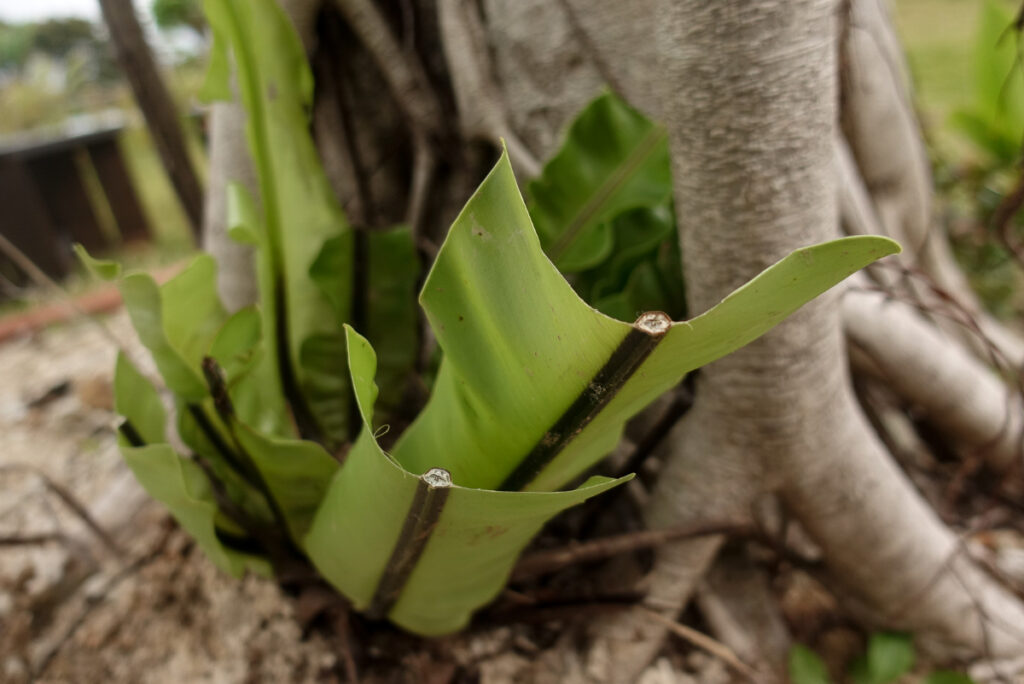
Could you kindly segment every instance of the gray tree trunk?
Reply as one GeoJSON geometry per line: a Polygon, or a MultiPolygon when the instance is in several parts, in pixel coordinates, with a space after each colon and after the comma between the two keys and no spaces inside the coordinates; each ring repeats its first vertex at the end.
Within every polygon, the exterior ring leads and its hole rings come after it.
{"type": "MultiPolygon", "coordinates": [[[[1024,650],[1024,613],[1011,594],[980,574],[889,457],[858,409],[847,374],[837,292],[814,301],[762,339],[701,371],[695,405],[682,423],[648,509],[648,523],[656,527],[746,513],[761,492],[776,492],[820,547],[837,584],[885,622],[953,646],[1011,654],[1024,650]]],[[[659,105],[670,135],[690,312],[702,312],[767,265],[797,247],[838,236],[833,137],[837,118],[837,5],[830,1],[727,3],[709,1],[664,2],[658,11],[659,105]]],[[[700,540],[662,549],[648,582],[648,606],[672,616],[681,609],[718,549],[716,540],[700,540]]],[[[659,647],[661,628],[638,611],[602,626],[597,635],[614,654],[604,675],[608,681],[629,681],[659,647]]]]}
{"type": "Polygon", "coordinates": [[[135,13],[131,0],[100,0],[100,4],[119,63],[131,87],[135,99],[145,118],[158,152],[194,234],[198,242],[203,220],[203,190],[188,153],[175,105],[163,81],[135,13]]]}

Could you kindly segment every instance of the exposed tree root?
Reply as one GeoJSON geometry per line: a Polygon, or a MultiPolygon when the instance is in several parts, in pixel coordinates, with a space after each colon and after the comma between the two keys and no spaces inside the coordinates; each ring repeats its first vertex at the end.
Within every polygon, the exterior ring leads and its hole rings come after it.
{"type": "Polygon", "coordinates": [[[934,426],[969,451],[980,453],[992,467],[1002,470],[1021,464],[1024,445],[1024,403],[1019,392],[1011,389],[990,369],[955,341],[930,324],[907,304],[892,300],[883,293],[852,289],[844,293],[842,304],[843,321],[848,338],[871,359],[871,365],[861,364],[861,370],[882,374],[880,378],[904,398],[923,409],[934,426]]]}

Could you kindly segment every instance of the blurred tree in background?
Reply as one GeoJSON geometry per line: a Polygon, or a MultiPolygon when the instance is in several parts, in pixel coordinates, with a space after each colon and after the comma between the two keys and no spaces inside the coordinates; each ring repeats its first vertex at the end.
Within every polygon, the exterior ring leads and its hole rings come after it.
{"type": "Polygon", "coordinates": [[[190,29],[201,36],[205,35],[206,25],[200,2],[196,0],[154,0],[152,4],[151,9],[156,24],[160,29],[165,30],[182,27],[190,29]]]}

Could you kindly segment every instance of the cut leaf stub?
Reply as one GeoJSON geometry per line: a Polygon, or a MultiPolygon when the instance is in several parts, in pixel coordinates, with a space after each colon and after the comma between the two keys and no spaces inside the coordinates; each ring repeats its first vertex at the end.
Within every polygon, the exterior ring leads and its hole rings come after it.
{"type": "Polygon", "coordinates": [[[387,616],[404,587],[439,521],[452,484],[450,473],[440,468],[431,468],[419,478],[413,499],[391,556],[386,565],[374,595],[366,612],[370,617],[383,618],[387,616]]]}
{"type": "Polygon", "coordinates": [[[568,408],[542,436],[533,448],[498,488],[505,491],[516,491],[526,488],[607,405],[647,358],[669,330],[672,323],[670,318],[662,312],[648,312],[642,314],[583,391],[568,408]]]}
{"type": "Polygon", "coordinates": [[[668,332],[671,327],[672,322],[668,315],[663,312],[658,311],[643,313],[634,323],[634,327],[644,332],[650,336],[662,336],[668,332]]]}
{"type": "Polygon", "coordinates": [[[425,473],[420,478],[426,485],[435,489],[449,488],[453,485],[451,474],[447,471],[441,468],[432,468],[425,473]]]}

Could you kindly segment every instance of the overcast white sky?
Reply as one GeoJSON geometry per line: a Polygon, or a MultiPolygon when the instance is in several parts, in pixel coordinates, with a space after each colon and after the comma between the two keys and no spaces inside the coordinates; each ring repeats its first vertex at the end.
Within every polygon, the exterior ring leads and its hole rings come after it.
{"type": "MultiPolygon", "coordinates": [[[[97,0],[0,0],[0,20],[11,22],[31,21],[53,17],[75,16],[95,20],[99,20],[100,12],[97,0]]],[[[141,11],[145,11],[148,15],[150,0],[134,0],[136,7],[141,11]]]]}
{"type": "MultiPolygon", "coordinates": [[[[36,21],[54,17],[78,17],[98,22],[102,21],[98,0],[0,0],[0,21],[18,23],[16,22],[36,21]]],[[[149,9],[154,0],[133,0],[140,20],[143,25],[150,43],[157,53],[158,59],[165,60],[170,59],[172,55],[181,53],[192,54],[201,49],[203,45],[192,32],[180,29],[169,33],[157,31],[154,24],[149,9]]]]}

